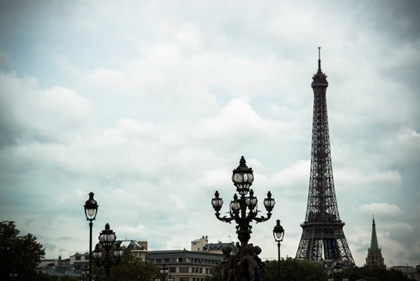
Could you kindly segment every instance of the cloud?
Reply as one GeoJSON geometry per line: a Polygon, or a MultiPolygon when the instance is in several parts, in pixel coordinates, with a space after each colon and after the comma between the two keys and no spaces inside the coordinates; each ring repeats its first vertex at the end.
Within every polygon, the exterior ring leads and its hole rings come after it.
{"type": "Polygon", "coordinates": [[[0,82],[1,88],[0,93],[1,115],[1,120],[0,125],[3,132],[1,140],[2,145],[10,144],[27,140],[35,140],[39,141],[66,138],[73,132],[79,132],[80,128],[84,126],[92,115],[92,109],[89,101],[76,93],[77,92],[61,87],[56,87],[44,89],[39,86],[36,78],[30,77],[21,78],[17,77],[16,73],[6,73],[0,72],[0,82]]]}
{"type": "Polygon", "coordinates": [[[360,210],[365,213],[369,213],[373,215],[382,215],[390,217],[394,217],[398,216],[403,213],[402,212],[398,206],[392,204],[386,203],[370,203],[372,204],[367,204],[360,206],[359,207],[360,210]]]}
{"type": "MultiPolygon", "coordinates": [[[[419,65],[416,6],[411,0],[401,4],[380,5],[377,1],[370,3],[307,1],[297,4],[246,1],[239,12],[235,2],[203,1],[198,5],[168,2],[163,5],[153,1],[126,1],[122,4],[111,1],[104,3],[0,3],[0,36],[4,43],[0,47],[0,127],[1,131],[0,164],[1,217],[18,221],[18,226],[37,235],[48,247],[47,256],[58,255],[60,249],[79,251],[87,248],[88,226],[83,213],[83,204],[89,192],[94,191],[100,207],[94,226],[96,236],[108,221],[119,237],[148,239],[152,249],[189,248],[190,241],[204,234],[215,240],[235,239],[233,224],[225,224],[216,220],[210,201],[217,189],[228,203],[235,189],[230,179],[232,169],[238,165],[239,157],[243,154],[255,173],[254,189],[261,203],[269,189],[277,201],[272,217],[280,219],[287,232],[282,248],[285,255],[294,256],[301,233],[300,223],[304,221],[309,180],[311,149],[311,126],[313,94],[309,83],[317,65],[317,46],[322,46],[322,68],[329,76],[328,107],[334,176],[340,214],[346,223],[345,232],[358,264],[362,265],[370,239],[371,215],[378,216],[378,234],[388,260],[417,262],[418,230],[419,134],[419,65]],[[71,237],[67,241],[56,237],[71,237]]],[[[264,258],[275,258],[277,254],[272,239],[274,220],[254,226],[252,240],[263,247],[264,258]]]]}

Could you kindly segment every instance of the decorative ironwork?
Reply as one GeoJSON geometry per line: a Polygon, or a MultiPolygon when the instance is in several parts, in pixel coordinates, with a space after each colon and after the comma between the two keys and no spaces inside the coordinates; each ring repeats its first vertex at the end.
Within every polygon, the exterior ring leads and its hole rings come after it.
{"type": "MultiPolygon", "coordinates": [[[[271,212],[275,205],[275,201],[272,197],[270,190],[263,202],[267,212],[266,216],[258,216],[259,211],[257,206],[258,200],[254,195],[254,191],[250,188],[254,179],[252,168],[248,168],[244,157],[242,156],[238,167],[233,170],[232,180],[236,188],[237,193],[234,194],[233,199],[229,205],[229,209],[228,216],[221,216],[220,211],[223,205],[223,201],[217,190],[215,193],[215,197],[210,201],[215,211],[215,215],[217,219],[223,222],[230,223],[233,221],[237,224],[236,231],[238,238],[241,243],[239,248],[239,254],[236,258],[237,261],[243,261],[238,264],[244,264],[234,278],[236,280],[244,279],[253,281],[256,273],[248,270],[246,268],[258,267],[254,264],[252,265],[248,264],[252,260],[248,257],[253,256],[256,260],[261,250],[259,247],[247,243],[250,239],[252,231],[251,221],[259,223],[269,220],[272,215],[271,212]],[[240,197],[236,194],[239,193],[240,197]]],[[[227,273],[229,268],[227,268],[225,273],[226,279],[225,281],[230,279],[231,275],[227,273]]],[[[230,253],[226,258],[230,258],[230,253]]]]}
{"type": "Polygon", "coordinates": [[[341,260],[343,265],[351,266],[355,264],[343,231],[344,222],[340,218],[335,191],[334,184],[332,167],[328,120],[326,94],[326,89],[328,86],[327,76],[321,71],[321,61],[319,56],[318,65],[318,71],[313,77],[312,86],[314,94],[312,141],[312,146],[310,176],[309,191],[305,221],[301,226],[303,230],[301,238],[296,255],[296,259],[301,260],[309,260],[314,261],[324,259],[341,260]]]}
{"type": "Polygon", "coordinates": [[[102,266],[105,270],[106,276],[106,280],[108,281],[110,277],[110,273],[111,267],[119,265],[121,259],[123,255],[123,251],[118,244],[113,252],[113,257],[111,257],[110,252],[117,238],[114,231],[110,227],[108,223],[107,223],[104,230],[100,234],[98,238],[102,247],[105,251],[105,256],[102,260],[102,253],[100,250],[99,244],[96,244],[95,250],[92,254],[93,259],[94,259],[97,266],[102,266]]]}

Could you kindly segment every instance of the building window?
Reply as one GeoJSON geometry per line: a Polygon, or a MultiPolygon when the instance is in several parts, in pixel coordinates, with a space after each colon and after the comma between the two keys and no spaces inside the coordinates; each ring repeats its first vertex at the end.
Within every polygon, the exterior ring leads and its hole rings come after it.
{"type": "Polygon", "coordinates": [[[77,261],[81,260],[81,256],[75,256],[75,260],[79,260],[77,261]]]}
{"type": "Polygon", "coordinates": [[[188,273],[189,272],[189,268],[187,267],[179,267],[179,273],[188,273]]]}
{"type": "Polygon", "coordinates": [[[156,259],[156,263],[162,263],[162,259],[156,259]]]}
{"type": "Polygon", "coordinates": [[[176,271],[176,267],[169,267],[169,272],[171,273],[175,273],[176,271]]]}
{"type": "Polygon", "coordinates": [[[170,259],[169,258],[165,258],[164,261],[164,263],[169,263],[170,261],[170,259]]]}
{"type": "Polygon", "coordinates": [[[181,276],[180,281],[189,281],[189,278],[187,277],[182,277],[181,276]]]}

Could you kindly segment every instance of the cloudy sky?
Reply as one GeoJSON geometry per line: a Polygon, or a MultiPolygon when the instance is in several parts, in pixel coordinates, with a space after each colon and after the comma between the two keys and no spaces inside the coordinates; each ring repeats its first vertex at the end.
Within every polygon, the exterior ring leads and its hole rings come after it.
{"type": "Polygon", "coordinates": [[[420,112],[420,36],[420,1],[111,1],[0,1],[0,220],[14,220],[21,232],[34,234],[46,249],[46,257],[51,258],[88,250],[89,227],[84,215],[83,206],[90,191],[94,192],[99,205],[99,212],[93,228],[94,242],[107,221],[120,239],[148,240],[150,250],[190,248],[190,241],[207,234],[211,242],[236,240],[235,226],[217,221],[210,203],[216,189],[225,201],[224,212],[235,191],[229,176],[243,154],[255,174],[254,190],[261,203],[269,189],[276,201],[272,220],[254,226],[251,242],[262,247],[261,258],[277,258],[277,248],[271,234],[278,217],[286,231],[281,256],[295,256],[301,233],[300,223],[304,221],[308,195],[313,95],[310,85],[317,68],[317,47],[322,46],[322,69],[328,75],[329,85],[327,93],[333,167],[340,216],[346,223],[344,231],[357,265],[362,267],[370,242],[372,215],[376,217],[379,244],[387,265],[420,264],[420,112]]]}

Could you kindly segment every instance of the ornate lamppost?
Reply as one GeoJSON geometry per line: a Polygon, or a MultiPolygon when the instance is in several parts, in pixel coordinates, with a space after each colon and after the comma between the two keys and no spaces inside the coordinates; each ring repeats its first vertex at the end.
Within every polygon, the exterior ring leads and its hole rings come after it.
{"type": "Polygon", "coordinates": [[[17,278],[17,274],[15,270],[11,270],[10,275],[9,273],[10,280],[16,280],[17,278]]]}
{"type": "Polygon", "coordinates": [[[340,263],[337,262],[333,268],[333,270],[332,270],[335,277],[337,281],[340,281],[341,273],[342,275],[343,270],[340,264],[340,263]]]}
{"type": "Polygon", "coordinates": [[[174,281],[174,279],[171,275],[170,273],[168,276],[168,279],[166,280],[170,281],[174,281]]]}
{"type": "Polygon", "coordinates": [[[92,281],[92,230],[93,222],[91,221],[95,220],[97,214],[98,206],[97,202],[94,198],[94,194],[95,193],[91,192],[89,194],[89,198],[85,203],[84,207],[86,218],[89,222],[90,231],[89,240],[89,281],[92,281]]]}
{"type": "Polygon", "coordinates": [[[282,226],[280,225],[280,221],[281,220],[277,219],[277,223],[273,230],[273,235],[274,239],[277,243],[278,249],[278,280],[280,281],[281,279],[281,263],[280,248],[280,244],[283,240],[284,236],[284,230],[282,226]]]}
{"type": "Polygon", "coordinates": [[[81,273],[82,277],[82,280],[85,281],[86,281],[87,276],[89,276],[89,269],[87,268],[83,268],[81,273]]]}
{"type": "Polygon", "coordinates": [[[239,166],[233,170],[232,179],[233,183],[236,187],[236,191],[240,196],[240,197],[235,193],[229,207],[230,208],[229,217],[225,216],[221,217],[219,212],[223,204],[223,200],[219,196],[218,190],[215,193],[215,197],[212,199],[211,204],[216,212],[215,214],[217,219],[223,222],[230,223],[234,220],[237,225],[236,227],[239,241],[241,242],[239,256],[242,260],[246,254],[246,247],[250,238],[251,230],[252,226],[250,224],[253,220],[257,223],[269,220],[272,214],[271,213],[275,204],[275,200],[271,196],[270,190],[264,200],[264,205],[267,211],[267,217],[262,216],[258,217],[257,216],[260,211],[257,208],[257,197],[254,196],[254,192],[250,188],[254,180],[254,177],[252,169],[247,167],[244,157],[242,155],[239,166]]]}
{"type": "Polygon", "coordinates": [[[119,264],[120,260],[123,255],[123,250],[119,247],[116,248],[113,253],[113,258],[111,258],[109,253],[116,239],[115,231],[114,233],[110,228],[109,224],[107,223],[104,230],[100,233],[99,238],[100,243],[102,247],[105,251],[105,256],[101,263],[102,253],[99,248],[99,244],[96,244],[95,250],[92,255],[96,262],[97,266],[103,266],[105,270],[106,276],[106,280],[109,280],[110,271],[112,266],[116,266],[119,264]]]}
{"type": "Polygon", "coordinates": [[[160,273],[162,277],[163,281],[165,281],[165,280],[169,273],[169,269],[165,266],[167,265],[162,265],[164,266],[160,269],[160,273]]]}

